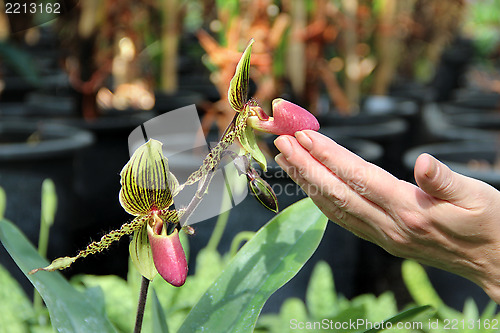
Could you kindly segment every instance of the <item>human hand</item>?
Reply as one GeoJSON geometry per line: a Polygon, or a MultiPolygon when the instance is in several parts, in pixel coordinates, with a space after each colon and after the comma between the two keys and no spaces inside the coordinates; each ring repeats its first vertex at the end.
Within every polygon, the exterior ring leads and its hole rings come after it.
{"type": "Polygon", "coordinates": [[[418,186],[398,179],[382,169],[366,161],[337,144],[329,138],[313,131],[301,131],[292,136],[280,136],[274,143],[281,153],[275,158],[279,165],[299,184],[326,216],[336,223],[357,235],[380,246],[393,255],[413,259],[425,264],[449,271],[465,277],[482,287],[489,296],[499,304],[500,297],[500,192],[483,182],[456,173],[428,154],[421,154],[415,164],[414,175],[418,186]]]}

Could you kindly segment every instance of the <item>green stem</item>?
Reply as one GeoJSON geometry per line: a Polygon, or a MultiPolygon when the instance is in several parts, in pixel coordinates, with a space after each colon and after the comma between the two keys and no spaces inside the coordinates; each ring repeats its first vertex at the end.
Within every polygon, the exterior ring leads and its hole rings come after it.
{"type": "Polygon", "coordinates": [[[230,211],[231,206],[231,201],[228,195],[223,195],[221,205],[220,211],[223,213],[220,213],[218,218],[214,229],[207,245],[207,249],[216,250],[219,244],[228,222],[230,211]]]}
{"type": "Polygon", "coordinates": [[[147,299],[148,288],[149,286],[150,280],[144,277],[142,277],[142,279],[138,304],[136,316],[136,320],[134,329],[134,333],[140,333],[142,329],[142,326],[145,308],[146,303],[147,299]]]}
{"type": "Polygon", "coordinates": [[[219,244],[226,227],[228,221],[229,215],[229,210],[220,214],[217,220],[216,225],[214,229],[207,245],[207,249],[214,250],[216,250],[219,244]]]}
{"type": "MultiPolygon", "coordinates": [[[[38,246],[38,252],[41,257],[46,257],[49,241],[50,229],[53,224],[57,208],[57,197],[54,182],[50,179],[45,179],[42,184],[41,199],[41,213],[38,246]]],[[[40,314],[39,321],[41,325],[46,319],[45,315],[41,315],[43,308],[43,301],[41,296],[35,288],[33,302],[35,313],[40,314]]]]}
{"type": "Polygon", "coordinates": [[[255,234],[255,232],[249,231],[242,231],[235,236],[231,244],[230,250],[229,254],[231,259],[235,254],[236,254],[239,248],[239,246],[242,242],[246,242],[250,240],[255,234]]]}

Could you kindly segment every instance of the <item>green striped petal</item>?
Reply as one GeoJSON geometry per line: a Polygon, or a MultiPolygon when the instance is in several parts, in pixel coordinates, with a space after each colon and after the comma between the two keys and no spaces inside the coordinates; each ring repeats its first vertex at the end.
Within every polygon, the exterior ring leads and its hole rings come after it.
{"type": "Polygon", "coordinates": [[[140,274],[149,280],[151,280],[157,275],[157,271],[154,264],[152,255],[151,246],[149,242],[147,229],[148,227],[148,223],[145,223],[140,230],[136,230],[134,233],[133,238],[129,245],[129,251],[131,259],[136,268],[140,274]]]}
{"type": "Polygon", "coordinates": [[[254,131],[250,126],[246,126],[244,131],[240,135],[238,138],[242,147],[244,148],[245,152],[251,155],[253,159],[257,161],[265,173],[267,169],[267,163],[266,159],[264,155],[258,146],[254,131]]]}
{"type": "Polygon", "coordinates": [[[238,63],[236,69],[235,74],[231,80],[228,92],[228,99],[232,108],[237,112],[241,112],[244,108],[248,100],[249,73],[250,69],[250,61],[251,51],[254,41],[255,40],[251,39],[243,54],[238,63]]]}
{"type": "Polygon", "coordinates": [[[169,170],[167,158],[163,156],[162,149],[162,143],[151,138],[149,141],[141,146],[136,150],[127,164],[125,165],[120,174],[121,178],[121,187],[119,199],[122,206],[130,215],[146,215],[156,210],[161,210],[167,208],[173,204],[173,196],[176,196],[179,185],[177,180],[169,170]]]}

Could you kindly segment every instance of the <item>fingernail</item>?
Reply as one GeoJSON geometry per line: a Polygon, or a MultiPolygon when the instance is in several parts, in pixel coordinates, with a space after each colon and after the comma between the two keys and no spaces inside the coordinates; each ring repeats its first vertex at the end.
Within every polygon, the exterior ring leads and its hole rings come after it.
{"type": "Polygon", "coordinates": [[[438,166],[437,162],[432,156],[428,156],[428,164],[429,162],[426,172],[425,170],[425,174],[430,180],[434,179],[438,171],[438,166]]]}
{"type": "Polygon", "coordinates": [[[292,148],[290,140],[288,136],[279,136],[274,142],[275,145],[278,150],[283,154],[285,158],[291,155],[292,151],[292,148]]]}
{"type": "Polygon", "coordinates": [[[279,153],[281,154],[276,155],[274,159],[275,159],[276,162],[280,165],[283,160],[285,160],[285,156],[284,158],[283,154],[279,153]]]}
{"type": "Polygon", "coordinates": [[[301,146],[308,150],[311,150],[313,146],[312,141],[308,135],[304,132],[303,131],[299,131],[295,133],[295,136],[300,144],[301,144],[301,146]]]}

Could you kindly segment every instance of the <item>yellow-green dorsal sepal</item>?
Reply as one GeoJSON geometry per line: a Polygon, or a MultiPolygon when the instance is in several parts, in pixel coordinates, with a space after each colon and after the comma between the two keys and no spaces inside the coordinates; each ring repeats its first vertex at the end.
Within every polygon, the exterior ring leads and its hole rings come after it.
{"type": "Polygon", "coordinates": [[[254,41],[255,40],[251,39],[248,44],[237,65],[236,69],[235,74],[231,80],[228,92],[228,99],[231,106],[236,112],[241,112],[244,108],[248,100],[249,75],[250,67],[250,63],[251,51],[254,41]]]}
{"type": "Polygon", "coordinates": [[[49,266],[42,268],[34,269],[27,274],[33,274],[39,271],[50,271],[61,270],[66,268],[70,266],[78,257],[76,256],[74,257],[64,257],[58,258],[52,261],[52,262],[49,266]]]}
{"type": "Polygon", "coordinates": [[[264,155],[258,146],[254,131],[250,126],[246,126],[244,130],[238,138],[242,146],[246,153],[250,154],[255,161],[257,161],[263,170],[263,171],[267,171],[267,163],[266,159],[264,155]]]}
{"type": "Polygon", "coordinates": [[[152,280],[158,273],[154,264],[152,254],[151,248],[148,237],[147,228],[148,223],[144,223],[142,228],[134,232],[133,238],[129,246],[129,250],[132,262],[141,275],[148,279],[148,280],[152,280]]]}
{"type": "Polygon", "coordinates": [[[151,139],[136,150],[126,165],[125,165],[120,174],[122,187],[119,195],[119,199],[122,206],[129,214],[138,216],[148,214],[152,211],[165,209],[172,205],[173,201],[173,197],[177,194],[179,187],[179,183],[172,173],[170,173],[167,159],[162,152],[162,143],[153,139],[151,139]]]}

